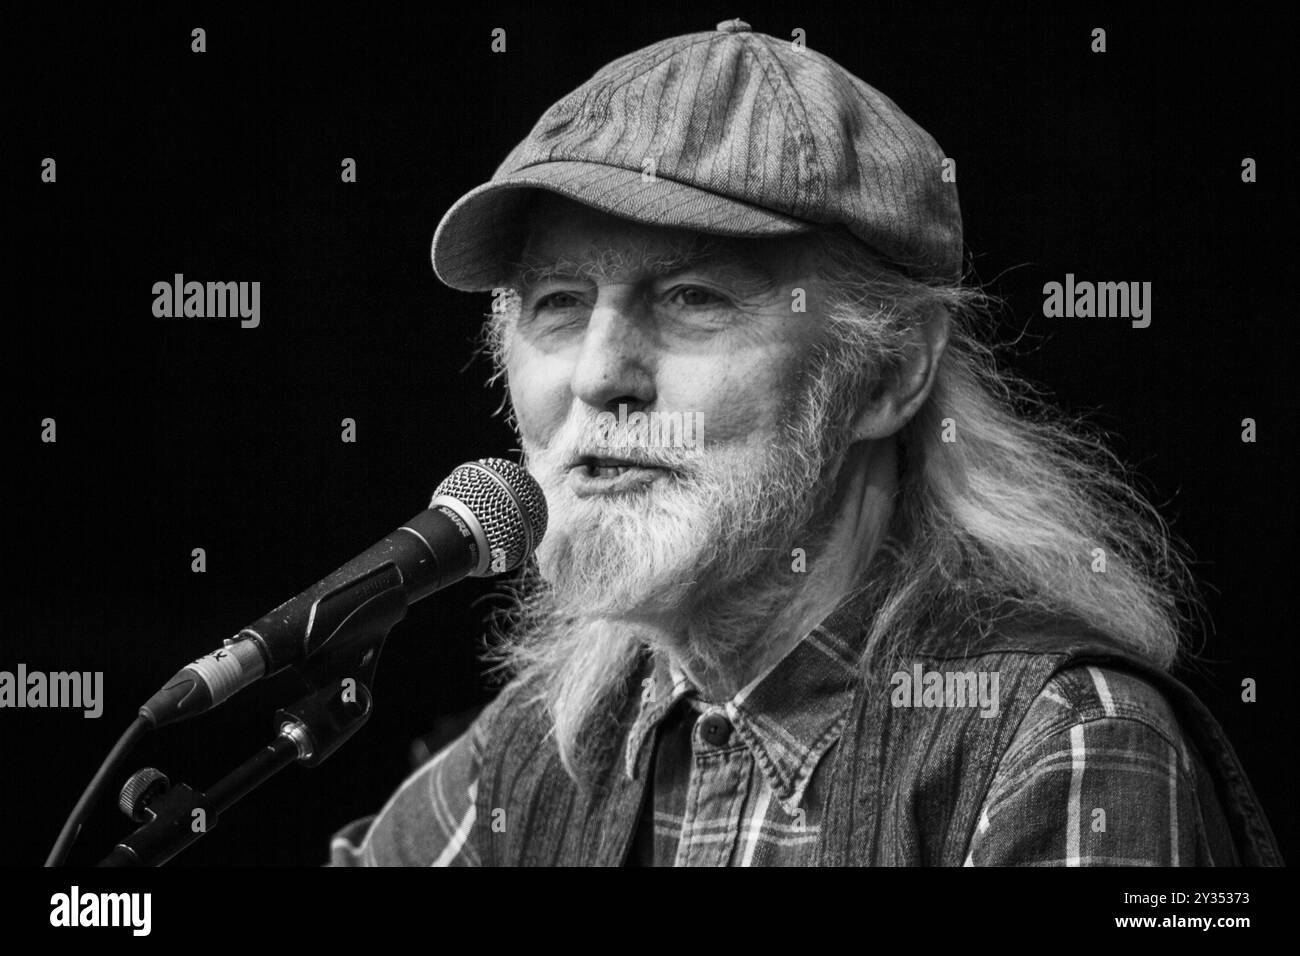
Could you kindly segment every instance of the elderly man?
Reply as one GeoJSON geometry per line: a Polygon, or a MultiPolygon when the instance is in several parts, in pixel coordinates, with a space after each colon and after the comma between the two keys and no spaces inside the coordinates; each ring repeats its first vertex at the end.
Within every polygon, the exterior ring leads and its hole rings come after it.
{"type": "Polygon", "coordinates": [[[1279,864],[1275,841],[1228,741],[1198,700],[1167,673],[1179,653],[1179,610],[1192,598],[1187,572],[1151,508],[1110,469],[1094,440],[1056,422],[997,371],[974,333],[980,292],[962,284],[961,218],[950,165],[934,140],[891,101],[822,55],[730,20],[711,31],[668,39],[614,61],[547,112],[491,179],[451,207],[433,238],[436,274],[455,289],[495,292],[487,334],[529,468],[546,492],[551,523],[495,655],[511,680],[468,730],[406,781],[379,813],[337,834],[331,860],[341,865],[1279,864]]]}

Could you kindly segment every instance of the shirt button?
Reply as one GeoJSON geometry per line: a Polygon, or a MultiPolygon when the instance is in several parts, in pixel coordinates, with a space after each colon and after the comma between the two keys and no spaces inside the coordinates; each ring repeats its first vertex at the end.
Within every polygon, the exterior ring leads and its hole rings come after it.
{"type": "Polygon", "coordinates": [[[717,24],[716,29],[721,32],[732,33],[747,32],[751,30],[750,24],[740,19],[731,19],[733,20],[723,21],[717,24]]]}
{"type": "Polygon", "coordinates": [[[719,712],[705,714],[698,722],[700,736],[707,744],[717,747],[725,745],[731,734],[732,727],[725,715],[719,712]]]}

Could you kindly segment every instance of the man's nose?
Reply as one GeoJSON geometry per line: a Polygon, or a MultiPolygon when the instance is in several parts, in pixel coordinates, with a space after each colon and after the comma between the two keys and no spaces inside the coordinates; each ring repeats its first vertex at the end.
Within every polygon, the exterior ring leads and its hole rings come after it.
{"type": "Polygon", "coordinates": [[[654,401],[655,344],[652,330],[648,326],[649,317],[638,302],[631,286],[618,286],[601,289],[587,323],[581,348],[572,377],[571,389],[577,398],[595,409],[616,411],[621,403],[637,409],[654,401]]]}

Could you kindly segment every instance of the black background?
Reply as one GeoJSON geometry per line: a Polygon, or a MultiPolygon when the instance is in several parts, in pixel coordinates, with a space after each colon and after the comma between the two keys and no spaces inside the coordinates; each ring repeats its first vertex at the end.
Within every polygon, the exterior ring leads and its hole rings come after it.
{"type": "MultiPolygon", "coordinates": [[[[978,277],[1005,300],[998,337],[1016,343],[1007,363],[1114,433],[1117,449],[1197,557],[1214,624],[1197,667],[1179,672],[1227,728],[1289,859],[1296,856],[1293,567],[1294,269],[1293,21],[1243,3],[1220,15],[1035,4],[951,8],[919,3],[816,4],[514,5],[487,2],[390,14],[371,5],[232,10],[226,5],[99,10],[43,5],[9,13],[5,39],[7,232],[5,375],[13,385],[5,425],[13,459],[6,523],[11,618],[0,632],[0,669],[105,671],[105,715],[88,721],[74,711],[0,710],[0,811],[8,824],[2,862],[36,866],[102,755],[161,680],[418,512],[436,483],[459,462],[515,449],[474,344],[489,299],[443,288],[429,268],[429,240],[442,213],[464,192],[483,181],[547,106],[619,54],[738,15],[776,37],[804,28],[808,42],[893,98],[956,158],[967,242],[978,277]],[[1070,272],[1080,279],[1153,282],[1153,324],[1139,331],[1122,319],[1043,319],[1041,286],[1070,272]],[[154,319],[151,286],[179,272],[196,281],[261,281],[261,327],[245,331],[235,319],[154,319]],[[1240,702],[1241,678],[1259,681],[1259,702],[1240,702]],[[1094,26],[1107,28],[1108,53],[1089,52],[1094,26]],[[43,157],[57,159],[57,184],[39,181],[43,157]],[[1240,182],[1244,156],[1258,160],[1258,183],[1240,182]],[[358,183],[340,182],[342,158],[357,159],[358,183]],[[343,417],[358,421],[357,444],[339,441],[343,417]],[[40,443],[43,418],[57,419],[58,443],[40,443]],[[492,28],[506,28],[508,52],[490,52],[492,28]],[[207,29],[207,53],[190,52],[193,27],[207,29]],[[207,549],[207,573],[190,572],[193,547],[207,549]],[[1240,442],[1244,417],[1258,421],[1258,443],[1240,442]]],[[[414,607],[384,650],[371,724],[319,770],[288,770],[234,810],[178,865],[322,863],[333,829],[379,808],[408,771],[408,742],[491,695],[476,659],[493,584],[470,581],[414,607]]],[[[297,696],[292,678],[265,682],[211,715],[155,733],[131,758],[198,787],[211,783],[269,738],[273,707],[297,696]]],[[[94,861],[132,826],[105,803],[87,826],[72,861],[94,861]]]]}

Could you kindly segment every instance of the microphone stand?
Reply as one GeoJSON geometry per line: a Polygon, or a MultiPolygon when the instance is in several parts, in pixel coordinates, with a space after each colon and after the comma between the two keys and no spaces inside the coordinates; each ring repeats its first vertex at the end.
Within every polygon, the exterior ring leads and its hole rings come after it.
{"type": "Polygon", "coordinates": [[[252,757],[203,792],[182,784],[162,791],[148,790],[130,807],[133,818],[147,821],[117,845],[98,865],[102,867],[162,866],[214,828],[223,812],[295,761],[309,767],[318,766],[357,732],[369,718],[373,702],[370,690],[380,652],[390,630],[406,616],[407,599],[400,572],[390,563],[361,576],[335,591],[355,588],[366,597],[322,648],[293,668],[305,678],[312,690],[298,701],[275,712],[276,736],[252,757]]]}

